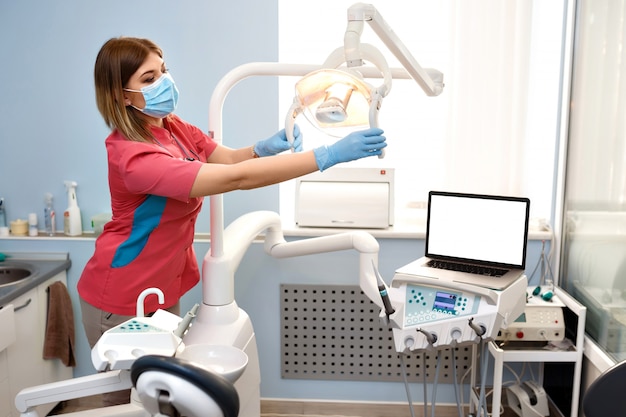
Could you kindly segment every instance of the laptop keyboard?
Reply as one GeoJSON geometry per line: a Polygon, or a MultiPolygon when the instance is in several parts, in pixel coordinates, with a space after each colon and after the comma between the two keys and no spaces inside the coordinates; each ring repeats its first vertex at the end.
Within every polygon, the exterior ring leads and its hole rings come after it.
{"type": "Polygon", "coordinates": [[[436,260],[431,260],[426,264],[430,267],[455,271],[462,272],[470,273],[479,275],[495,277],[500,277],[504,275],[507,271],[506,269],[489,267],[485,267],[473,265],[464,264],[455,262],[436,260]]]}

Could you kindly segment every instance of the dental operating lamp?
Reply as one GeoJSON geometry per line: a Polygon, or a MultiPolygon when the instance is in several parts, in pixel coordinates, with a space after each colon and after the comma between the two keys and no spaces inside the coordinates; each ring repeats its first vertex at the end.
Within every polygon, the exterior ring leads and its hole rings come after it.
{"type": "Polygon", "coordinates": [[[340,137],[345,135],[345,128],[366,127],[378,127],[378,113],[381,107],[383,98],[390,92],[393,75],[382,53],[372,45],[361,42],[361,35],[366,21],[403,66],[410,78],[414,79],[428,96],[438,96],[443,90],[443,74],[436,70],[422,68],[406,47],[378,12],[373,5],[358,3],[349,8],[347,14],[348,23],[344,38],[344,46],[337,49],[330,54],[320,69],[308,73],[295,85],[296,95],[292,105],[287,114],[285,123],[288,141],[293,144],[293,127],[299,114],[303,113],[309,122],[328,135],[340,137]],[[379,86],[373,86],[364,80],[365,61],[371,62],[383,81],[379,86]]]}
{"type": "MultiPolygon", "coordinates": [[[[328,124],[340,124],[344,127],[354,116],[356,125],[363,122],[363,114],[347,114],[351,100],[358,101],[358,95],[365,97],[362,92],[375,94],[365,99],[368,103],[367,118],[371,126],[377,126],[377,116],[382,100],[391,90],[391,79],[414,79],[428,96],[438,96],[443,90],[443,74],[436,69],[422,68],[410,52],[385,21],[373,5],[358,3],[349,8],[347,14],[347,28],[344,37],[344,46],[333,51],[322,65],[267,63],[260,62],[241,65],[227,73],[217,84],[209,103],[209,133],[216,142],[222,143],[222,111],[227,94],[237,83],[251,76],[301,76],[294,101],[286,118],[286,134],[293,143],[293,125],[298,114],[306,112],[318,115],[307,119],[323,120],[328,124]],[[360,43],[360,38],[366,21],[401,64],[403,68],[389,68],[382,54],[372,45],[360,43]],[[382,78],[384,83],[374,89],[365,82],[364,78],[382,78]],[[375,67],[364,65],[366,60],[371,60],[375,67]],[[324,81],[316,84],[309,81],[318,79],[324,81]],[[312,89],[315,84],[318,88],[317,93],[312,89]],[[343,62],[347,68],[339,68],[343,62]],[[343,98],[339,92],[343,90],[343,98]]],[[[224,253],[224,240],[223,195],[210,196],[211,234],[211,248],[206,257],[221,258],[224,253]]],[[[205,291],[204,300],[214,300],[216,305],[227,304],[235,298],[233,293],[213,296],[224,292],[219,285],[210,294],[205,291]]],[[[211,277],[203,272],[203,277],[211,277]]]]}

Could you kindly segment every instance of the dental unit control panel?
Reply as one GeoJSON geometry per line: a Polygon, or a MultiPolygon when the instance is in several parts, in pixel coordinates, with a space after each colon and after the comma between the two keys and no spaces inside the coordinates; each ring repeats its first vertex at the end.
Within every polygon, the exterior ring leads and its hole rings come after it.
{"type": "Polygon", "coordinates": [[[395,274],[388,292],[393,310],[392,314],[381,313],[392,328],[395,348],[399,352],[404,353],[435,348],[445,348],[474,343],[482,340],[494,340],[501,328],[506,328],[524,312],[527,279],[524,274],[506,288],[497,290],[455,281],[425,277],[412,273],[410,268],[400,268],[395,274]]]}
{"type": "Polygon", "coordinates": [[[419,325],[426,322],[433,322],[447,319],[451,316],[458,316],[476,313],[480,302],[480,297],[476,295],[456,291],[446,290],[418,285],[406,284],[405,295],[406,295],[404,325],[406,327],[414,325],[419,325]]]}

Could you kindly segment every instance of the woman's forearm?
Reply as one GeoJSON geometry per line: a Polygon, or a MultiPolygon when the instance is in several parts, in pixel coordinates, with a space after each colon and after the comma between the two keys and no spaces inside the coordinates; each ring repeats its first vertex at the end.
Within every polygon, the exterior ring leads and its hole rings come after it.
{"type": "Polygon", "coordinates": [[[214,195],[236,190],[252,189],[274,184],[293,179],[317,171],[318,167],[313,151],[293,153],[286,153],[275,156],[249,159],[235,164],[224,164],[208,163],[203,165],[199,171],[190,193],[190,197],[196,197],[214,195]]]}

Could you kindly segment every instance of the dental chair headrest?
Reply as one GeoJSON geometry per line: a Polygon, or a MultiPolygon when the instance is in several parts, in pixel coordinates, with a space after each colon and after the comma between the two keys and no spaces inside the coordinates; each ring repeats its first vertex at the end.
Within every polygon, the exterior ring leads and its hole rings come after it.
{"type": "Polygon", "coordinates": [[[136,359],[131,368],[131,379],[145,409],[152,415],[159,413],[170,416],[184,415],[192,417],[237,417],[239,413],[239,397],[233,384],[221,376],[184,359],[153,355],[146,355],[136,359]]]}
{"type": "Polygon", "coordinates": [[[604,372],[590,384],[583,396],[583,407],[584,415],[588,417],[603,417],[621,415],[626,407],[626,397],[624,394],[624,382],[626,379],[626,360],[616,364],[604,372]]]}

